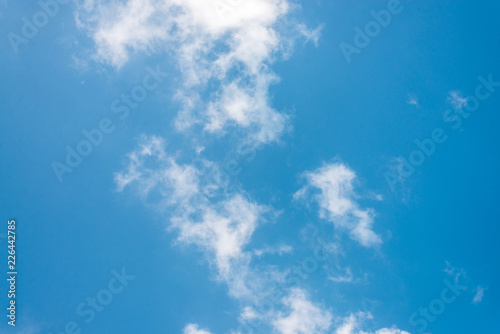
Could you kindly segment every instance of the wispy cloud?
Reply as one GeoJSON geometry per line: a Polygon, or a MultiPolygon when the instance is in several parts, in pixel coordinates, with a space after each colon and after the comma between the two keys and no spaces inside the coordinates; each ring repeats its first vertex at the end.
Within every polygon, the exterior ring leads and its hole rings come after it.
{"type": "Polygon", "coordinates": [[[449,104],[455,109],[462,109],[468,101],[466,97],[463,97],[463,93],[459,91],[451,91],[447,99],[449,104]]]}
{"type": "MultiPolygon", "coordinates": [[[[124,169],[115,175],[117,191],[132,190],[149,205],[165,213],[169,218],[168,229],[177,232],[176,240],[177,244],[197,246],[214,270],[217,280],[227,285],[229,295],[237,300],[241,306],[239,321],[259,321],[258,332],[267,329],[283,334],[330,334],[334,326],[334,317],[329,309],[313,301],[305,287],[281,287],[287,271],[281,271],[274,265],[259,261],[259,256],[267,252],[289,252],[292,248],[286,245],[275,248],[258,248],[250,249],[249,245],[255,230],[266,222],[265,216],[274,213],[274,209],[257,203],[238,188],[234,189],[220,179],[220,172],[216,163],[200,159],[190,164],[181,164],[178,158],[167,153],[165,141],[161,138],[143,136],[137,148],[127,155],[124,169]],[[257,312],[255,307],[263,302],[268,306],[257,312]],[[274,294],[279,286],[282,293],[278,299],[274,294]]],[[[325,209],[336,218],[350,211],[361,211],[351,198],[355,197],[352,189],[353,173],[342,164],[319,169],[317,175],[324,175],[317,179],[311,175],[312,186],[328,180],[324,195],[336,203],[325,203],[325,209]]],[[[184,334],[210,334],[207,329],[202,329],[196,324],[189,323],[184,330],[184,334]]],[[[353,229],[367,229],[366,221],[355,220],[353,229]]],[[[359,218],[362,214],[357,213],[353,215],[359,218]]],[[[370,245],[365,238],[360,239],[370,245]]]]}
{"type": "Polygon", "coordinates": [[[261,279],[249,269],[251,253],[244,251],[257,227],[264,221],[263,215],[269,208],[259,205],[251,200],[242,192],[230,191],[220,179],[220,171],[217,165],[205,160],[200,160],[197,166],[193,164],[180,164],[165,151],[165,141],[157,137],[143,137],[138,148],[128,154],[126,169],[114,175],[117,188],[120,192],[126,187],[131,187],[145,200],[160,210],[170,209],[171,213],[169,229],[178,231],[177,242],[188,245],[194,245],[204,252],[208,260],[217,269],[217,277],[228,284],[232,296],[239,298],[254,298],[259,289],[261,279]]]}
{"type": "Polygon", "coordinates": [[[365,320],[373,318],[371,314],[363,312],[360,312],[356,314],[352,314],[340,320],[340,326],[336,329],[335,334],[352,334],[359,333],[359,329],[361,325],[365,320]]]}
{"type": "Polygon", "coordinates": [[[486,289],[480,286],[478,286],[473,290],[475,291],[475,295],[474,295],[472,303],[474,304],[478,304],[482,302],[484,295],[486,289]]]}
{"type": "Polygon", "coordinates": [[[293,247],[289,245],[278,245],[280,246],[271,247],[269,246],[254,250],[253,253],[257,256],[262,256],[267,254],[270,255],[274,255],[276,254],[281,256],[281,255],[285,254],[290,253],[293,251],[293,247]]]}
{"type": "Polygon", "coordinates": [[[239,0],[224,2],[217,0],[166,0],[129,0],[125,2],[98,2],[87,0],[80,5],[76,16],[78,25],[94,40],[96,47],[94,59],[121,68],[132,55],[139,53],[165,53],[176,60],[184,80],[176,95],[182,107],[176,122],[177,129],[184,130],[198,125],[207,133],[222,135],[231,127],[245,128],[248,134],[247,140],[257,143],[268,143],[277,141],[289,124],[287,115],[274,109],[270,104],[269,87],[280,80],[269,67],[275,60],[288,56],[293,39],[304,38],[317,44],[321,29],[310,30],[304,25],[286,19],[295,7],[286,0],[239,0]]]}
{"type": "Polygon", "coordinates": [[[414,94],[408,94],[407,104],[412,105],[418,107],[420,106],[418,99],[418,97],[414,94]]]}
{"type": "Polygon", "coordinates": [[[356,201],[358,196],[354,190],[354,183],[356,180],[356,174],[343,163],[338,162],[325,165],[312,172],[306,172],[302,175],[307,181],[307,185],[294,194],[294,199],[306,198],[309,191],[315,191],[313,197],[318,204],[320,209],[319,213],[321,218],[325,219],[333,223],[336,228],[347,230],[352,238],[365,247],[374,247],[382,243],[380,236],[375,233],[372,229],[375,213],[373,209],[362,209],[356,201]]]}
{"type": "Polygon", "coordinates": [[[309,301],[304,291],[295,288],[283,301],[286,306],[290,311],[286,314],[279,314],[273,322],[274,327],[280,334],[306,334],[325,333],[331,326],[333,317],[330,311],[321,308],[309,301]]]}
{"type": "Polygon", "coordinates": [[[360,329],[365,321],[374,318],[370,313],[362,312],[358,312],[360,313],[350,315],[346,317],[341,321],[342,323],[336,330],[333,334],[411,334],[407,332],[399,329],[395,327],[389,328],[384,328],[377,330],[374,332],[366,332],[360,329]]]}
{"type": "Polygon", "coordinates": [[[350,283],[354,281],[354,278],[352,273],[351,268],[347,267],[345,270],[345,273],[340,275],[334,276],[329,276],[328,279],[336,283],[350,283]]]}
{"type": "MultiPolygon", "coordinates": [[[[169,229],[177,231],[177,243],[187,245],[195,245],[202,251],[216,272],[218,280],[228,285],[230,295],[242,304],[241,320],[261,317],[264,324],[283,329],[285,333],[296,333],[285,330],[307,315],[313,317],[310,324],[318,319],[314,313],[318,310],[305,300],[305,292],[293,289],[287,289],[282,300],[264,313],[253,312],[251,305],[257,305],[274,291],[274,287],[281,282],[283,274],[264,263],[257,265],[252,264],[254,254],[268,252],[272,249],[249,250],[247,247],[257,227],[264,222],[263,216],[270,208],[257,204],[241,191],[232,190],[218,178],[218,166],[203,159],[196,164],[181,164],[166,152],[166,142],[158,137],[149,137],[143,136],[137,149],[128,154],[125,169],[114,176],[118,191],[129,188],[134,191],[150,205],[160,210],[168,208],[170,215],[169,229]],[[278,308],[291,309],[290,314],[279,312],[278,308]]],[[[185,327],[184,334],[206,334],[195,324],[190,324],[185,327]]],[[[289,246],[278,247],[278,252],[288,252],[292,250],[289,246]]]]}
{"type": "Polygon", "coordinates": [[[451,265],[450,261],[445,261],[446,267],[446,268],[442,270],[449,276],[450,276],[457,282],[461,279],[468,281],[467,274],[464,268],[457,268],[451,265]]]}
{"type": "Polygon", "coordinates": [[[196,324],[188,324],[184,329],[184,334],[211,334],[211,333],[205,330],[201,329],[198,328],[200,327],[196,324]]]}

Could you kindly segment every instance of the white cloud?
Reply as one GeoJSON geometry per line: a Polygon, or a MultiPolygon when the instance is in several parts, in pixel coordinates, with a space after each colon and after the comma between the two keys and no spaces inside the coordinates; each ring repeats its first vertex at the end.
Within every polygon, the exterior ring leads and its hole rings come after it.
{"type": "Polygon", "coordinates": [[[285,254],[290,253],[293,251],[293,247],[289,245],[278,245],[280,246],[272,247],[268,246],[263,248],[257,249],[253,251],[254,254],[259,257],[268,254],[272,255],[277,254],[281,256],[281,255],[285,254]]]}
{"type": "Polygon", "coordinates": [[[220,171],[216,165],[202,159],[197,166],[193,164],[180,164],[165,152],[165,142],[159,137],[142,137],[139,148],[128,154],[126,169],[114,176],[118,191],[130,186],[146,201],[161,210],[169,209],[171,213],[169,228],[178,231],[177,242],[181,244],[194,245],[201,249],[217,271],[217,278],[228,284],[231,295],[239,298],[255,296],[262,278],[248,269],[251,253],[244,251],[257,227],[264,220],[262,216],[269,208],[253,203],[243,192],[230,192],[220,177],[220,171]]]}
{"type": "MultiPolygon", "coordinates": [[[[265,212],[273,212],[271,208],[256,203],[240,190],[231,188],[223,180],[218,166],[212,162],[200,159],[191,164],[181,164],[179,158],[167,154],[165,141],[161,138],[143,136],[137,149],[127,155],[125,168],[114,176],[117,190],[132,189],[148,204],[170,215],[168,228],[177,232],[176,242],[181,245],[193,245],[202,252],[213,268],[217,280],[227,285],[229,295],[237,300],[241,306],[240,323],[258,321],[261,325],[255,329],[259,331],[271,328],[282,334],[332,334],[333,316],[329,310],[310,301],[304,289],[283,287],[285,273],[273,266],[263,263],[255,263],[255,255],[270,252],[291,252],[291,247],[285,245],[275,248],[262,248],[249,249],[249,244],[256,229],[265,222],[265,212]],[[280,288],[283,297],[276,298],[271,294],[280,288]],[[269,308],[261,308],[263,302],[269,308]]],[[[352,171],[341,165],[328,165],[307,176],[311,187],[321,185],[326,187],[318,199],[323,207],[323,215],[337,219],[351,212],[356,221],[347,224],[353,231],[365,228],[356,226],[367,220],[356,203],[351,199],[355,197],[352,186],[355,177],[352,171]]],[[[183,334],[210,334],[207,330],[201,329],[195,324],[187,324],[183,334]]],[[[343,323],[336,333],[348,334],[349,323],[343,323]]],[[[374,334],[407,334],[404,332],[383,332],[384,328],[374,334]]],[[[367,334],[362,331],[355,334],[367,334]]]]}
{"type": "Polygon", "coordinates": [[[329,276],[328,279],[336,283],[350,283],[354,281],[354,278],[351,270],[348,266],[345,270],[345,274],[336,276],[329,276]]]}
{"type": "Polygon", "coordinates": [[[316,47],[317,45],[318,47],[319,40],[323,26],[320,26],[312,31],[303,24],[298,24],[297,26],[298,30],[306,39],[306,41],[312,41],[316,47]]]}
{"type": "Polygon", "coordinates": [[[251,320],[258,319],[262,317],[262,315],[256,311],[253,307],[249,306],[248,306],[244,308],[240,316],[241,319],[246,321],[251,320]]]}
{"type": "Polygon", "coordinates": [[[221,204],[214,207],[208,206],[202,209],[200,213],[201,217],[196,220],[192,220],[191,217],[175,217],[172,223],[179,229],[180,233],[179,240],[188,243],[197,245],[209,251],[214,253],[218,269],[222,275],[228,275],[231,270],[232,260],[243,259],[243,248],[249,242],[250,238],[255,230],[262,210],[259,206],[251,202],[242,196],[237,194],[222,202],[221,204]]]}
{"type": "Polygon", "coordinates": [[[452,106],[455,109],[462,109],[468,101],[467,98],[463,97],[463,95],[461,92],[457,91],[451,91],[449,94],[448,101],[452,106]]]}
{"type": "Polygon", "coordinates": [[[185,82],[176,95],[183,106],[176,121],[177,129],[182,130],[198,125],[207,132],[222,135],[231,127],[245,128],[251,141],[258,143],[276,142],[288,125],[288,116],[271,108],[268,88],[279,80],[269,66],[278,58],[286,55],[293,39],[303,37],[317,44],[321,29],[310,31],[302,24],[293,24],[285,19],[294,7],[286,0],[139,0],[96,2],[92,0],[86,0],[80,6],[76,15],[78,25],[90,35],[96,46],[95,59],[120,68],[129,60],[130,56],[137,53],[164,52],[174,56],[185,82]]]}
{"type": "Polygon", "coordinates": [[[484,296],[485,288],[481,287],[482,286],[478,286],[473,290],[475,291],[475,295],[474,295],[472,303],[475,304],[480,304],[484,296]]]}
{"type": "Polygon", "coordinates": [[[417,96],[414,94],[408,94],[408,97],[407,104],[412,105],[418,107],[420,106],[419,103],[417,96]]]}
{"type": "Polygon", "coordinates": [[[352,314],[342,320],[342,324],[336,329],[335,334],[354,334],[361,324],[365,319],[370,319],[372,318],[371,314],[361,312],[357,314],[356,315],[352,314]]]}
{"type": "Polygon", "coordinates": [[[373,318],[371,314],[363,312],[358,312],[360,313],[350,315],[342,320],[342,324],[337,328],[334,334],[409,334],[411,333],[395,328],[397,327],[379,329],[374,332],[366,332],[360,329],[362,325],[365,321],[373,318]]]}
{"type": "Polygon", "coordinates": [[[360,334],[410,334],[409,332],[398,329],[394,327],[392,328],[385,328],[378,330],[375,332],[367,333],[369,332],[360,332],[360,334]]]}
{"type": "Polygon", "coordinates": [[[196,324],[188,324],[184,329],[183,334],[211,334],[211,333],[205,330],[201,329],[198,328],[200,327],[196,324]]]}
{"type": "Polygon", "coordinates": [[[372,229],[375,213],[373,209],[361,209],[356,200],[357,195],[354,191],[353,185],[356,179],[355,173],[345,165],[341,163],[331,163],[323,166],[312,172],[306,172],[303,174],[307,181],[307,185],[294,194],[295,199],[305,197],[307,192],[312,188],[320,191],[313,196],[320,208],[320,217],[328,220],[334,223],[335,227],[349,231],[351,238],[357,241],[362,245],[366,247],[373,247],[382,243],[381,239],[372,229]]]}
{"type": "Polygon", "coordinates": [[[274,327],[280,334],[316,334],[325,333],[330,328],[332,320],[332,314],[327,310],[322,309],[309,301],[304,291],[299,289],[295,289],[282,301],[290,310],[287,315],[280,314],[273,322],[274,327]]]}
{"type": "Polygon", "coordinates": [[[445,261],[446,265],[446,267],[443,271],[448,275],[452,277],[453,277],[454,281],[457,282],[461,279],[463,279],[468,282],[470,280],[467,278],[467,274],[465,270],[466,269],[453,267],[449,261],[445,261]]]}
{"type": "MultiPolygon", "coordinates": [[[[257,227],[264,221],[263,214],[271,209],[253,202],[242,191],[233,191],[221,180],[217,166],[209,161],[201,160],[196,164],[181,164],[173,157],[167,154],[165,141],[158,137],[142,137],[137,149],[128,154],[125,169],[114,176],[118,191],[129,188],[133,190],[150,205],[162,210],[168,209],[170,216],[169,228],[178,232],[177,243],[184,245],[194,245],[203,252],[217,274],[217,279],[227,284],[230,296],[237,299],[242,305],[241,322],[259,318],[265,326],[276,326],[286,333],[316,333],[316,331],[304,331],[305,325],[312,328],[323,328],[330,317],[329,313],[324,313],[305,299],[305,293],[300,290],[287,291],[282,301],[262,313],[257,313],[251,305],[258,305],[274,291],[278,283],[283,281],[283,274],[272,266],[252,264],[252,257],[256,250],[246,249],[257,227]],[[283,307],[291,310],[290,314],[285,316],[275,311],[283,307]],[[298,322],[303,316],[308,316],[310,320],[298,322]],[[295,332],[289,328],[300,330],[295,332]]],[[[203,334],[208,332],[198,329],[198,325],[190,324],[185,329],[184,334],[203,334]]],[[[289,246],[283,245],[277,249],[260,249],[262,253],[271,251],[284,252],[292,251],[289,246]]]]}

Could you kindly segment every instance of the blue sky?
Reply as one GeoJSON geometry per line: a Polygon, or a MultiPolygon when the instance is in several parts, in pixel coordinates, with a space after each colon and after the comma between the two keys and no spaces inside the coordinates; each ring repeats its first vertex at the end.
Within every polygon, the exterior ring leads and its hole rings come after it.
{"type": "MultiPolygon", "coordinates": [[[[459,1],[376,1],[212,0],[47,1],[23,3],[0,1],[1,49],[0,139],[1,215],[5,223],[14,217],[17,225],[17,316],[15,329],[2,320],[0,333],[51,333],[318,334],[494,333],[499,331],[498,244],[499,133],[500,81],[499,3],[459,1]]],[[[2,280],[1,305],[8,306],[6,280],[2,280]]],[[[7,261],[6,223],[0,241],[7,261]]]]}

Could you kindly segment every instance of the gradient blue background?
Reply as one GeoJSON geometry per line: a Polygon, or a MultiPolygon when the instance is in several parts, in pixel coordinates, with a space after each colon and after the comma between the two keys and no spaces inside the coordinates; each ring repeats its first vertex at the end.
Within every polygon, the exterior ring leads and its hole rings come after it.
{"type": "MultiPolygon", "coordinates": [[[[325,270],[317,270],[310,279],[311,286],[323,292],[323,302],[341,314],[357,309],[373,312],[377,329],[393,324],[415,334],[408,320],[410,314],[439,296],[443,286],[445,261],[467,271],[471,289],[478,285],[487,287],[483,302],[472,305],[473,292],[460,296],[427,330],[434,333],[494,333],[500,331],[499,288],[499,197],[500,89],[456,131],[443,122],[442,114],[449,106],[446,100],[450,90],[460,90],[466,95],[474,93],[478,76],[491,74],[500,82],[500,2],[491,1],[402,1],[404,10],[347,65],[338,45],[342,42],[352,43],[354,26],[363,26],[371,19],[369,11],[386,8],[386,1],[315,1],[302,2],[299,16],[310,25],[324,24],[319,46],[297,45],[290,60],[273,66],[282,81],[271,89],[275,109],[292,111],[294,129],[283,138],[283,143],[262,148],[251,163],[241,161],[242,172],[234,178],[255,200],[285,211],[275,224],[266,225],[255,234],[254,243],[270,240],[292,244],[297,250],[290,255],[272,259],[285,268],[311,255],[314,246],[302,241],[299,231],[312,222],[325,232],[332,226],[320,223],[314,211],[298,207],[291,195],[301,187],[298,175],[338,156],[358,174],[362,188],[384,195],[384,200],[362,202],[379,212],[374,227],[385,239],[380,254],[351,244],[346,262],[356,275],[370,277],[365,283],[341,286],[326,280],[325,270]],[[406,181],[406,191],[391,192],[383,177],[394,156],[407,156],[416,147],[413,140],[427,138],[436,126],[445,129],[450,138],[406,181]],[[418,96],[419,107],[407,104],[408,94],[418,96]]],[[[0,5],[0,79],[0,233],[6,232],[8,218],[17,219],[18,325],[37,326],[40,333],[59,332],[69,320],[78,321],[84,333],[180,333],[188,321],[207,325],[215,333],[226,333],[237,326],[237,303],[226,295],[226,287],[209,279],[213,275],[194,248],[172,246],[175,235],[166,231],[163,218],[144,207],[131,193],[116,193],[112,174],[121,169],[125,154],[135,147],[137,137],[143,133],[165,136],[173,152],[191,143],[171,125],[179,107],[171,102],[179,74],[166,55],[136,56],[120,70],[90,63],[87,72],[72,67],[73,57],[93,43],[75,27],[71,4],[67,5],[16,55],[6,36],[9,31],[20,32],[21,17],[39,10],[35,2],[7,2],[0,5]],[[81,130],[95,128],[103,117],[112,118],[117,128],[60,184],[50,165],[65,158],[65,145],[75,146],[83,137],[81,130]],[[122,122],[110,110],[110,102],[142,81],[146,67],[159,64],[170,76],[122,122]],[[107,286],[112,270],[124,268],[136,278],[88,325],[74,313],[77,305],[107,286]]],[[[232,159],[228,137],[212,145],[209,153],[216,162],[232,159]]],[[[0,239],[1,250],[5,278],[7,252],[6,239],[0,239]]],[[[16,333],[7,324],[3,310],[0,326],[1,333],[16,333]]],[[[7,306],[5,279],[0,285],[0,305],[7,306]]]]}

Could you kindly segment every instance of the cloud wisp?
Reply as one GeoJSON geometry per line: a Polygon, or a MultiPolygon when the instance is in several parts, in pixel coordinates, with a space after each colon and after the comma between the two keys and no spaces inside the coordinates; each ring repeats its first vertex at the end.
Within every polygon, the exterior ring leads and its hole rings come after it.
{"type": "Polygon", "coordinates": [[[486,289],[485,288],[481,286],[477,286],[474,290],[475,291],[475,295],[474,295],[472,303],[474,304],[478,304],[482,302],[484,295],[486,289]]]}
{"type": "Polygon", "coordinates": [[[363,312],[359,312],[356,314],[350,314],[349,316],[345,317],[340,321],[340,325],[334,332],[334,334],[411,334],[393,326],[392,328],[384,328],[377,330],[374,332],[366,332],[360,329],[365,321],[373,319],[373,316],[369,313],[363,312]]]}
{"type": "Polygon", "coordinates": [[[289,126],[289,119],[287,115],[274,109],[270,104],[269,87],[278,82],[279,78],[270,67],[277,59],[286,59],[290,53],[294,41],[298,38],[318,44],[321,28],[310,30],[303,24],[287,19],[296,6],[285,0],[209,0],[205,1],[191,0],[131,0],[124,2],[98,2],[87,0],[81,3],[76,14],[78,26],[92,38],[95,44],[94,59],[118,68],[124,66],[133,55],[144,53],[163,53],[175,61],[183,77],[183,83],[175,95],[182,107],[174,124],[181,131],[196,127],[207,133],[222,137],[231,127],[246,131],[246,141],[261,144],[276,142],[289,126]]]}
{"type": "MultiPolygon", "coordinates": [[[[161,211],[168,209],[170,217],[168,228],[177,231],[176,244],[196,246],[203,254],[215,272],[217,280],[227,285],[229,295],[239,301],[243,306],[240,318],[244,320],[253,319],[257,314],[251,306],[258,304],[272,293],[274,286],[282,280],[283,273],[264,263],[251,263],[255,259],[259,259],[254,250],[246,249],[257,227],[265,222],[264,215],[273,209],[256,203],[241,191],[229,189],[227,184],[217,181],[219,173],[217,165],[203,159],[196,164],[180,164],[165,151],[166,143],[162,138],[143,136],[137,149],[128,154],[124,170],[115,174],[115,181],[118,192],[129,188],[150,205],[161,211]]],[[[305,301],[305,292],[298,289],[289,289],[289,294],[281,300],[283,308],[293,310],[287,317],[273,308],[258,314],[264,326],[282,328],[286,328],[297,317],[296,313],[315,311],[309,302],[305,301]],[[307,310],[302,310],[302,306],[307,306],[307,310]]],[[[184,333],[209,333],[194,324],[187,324],[184,333]]]]}
{"type": "Polygon", "coordinates": [[[147,203],[162,211],[168,210],[170,214],[168,228],[178,232],[177,243],[195,246],[202,251],[212,267],[214,267],[217,274],[217,279],[228,284],[230,295],[236,298],[252,299],[256,290],[252,285],[262,281],[248,269],[252,253],[244,251],[257,226],[265,221],[264,214],[270,209],[253,201],[241,191],[230,191],[225,183],[218,180],[220,173],[217,164],[201,159],[197,164],[180,164],[165,151],[166,142],[158,137],[143,137],[138,148],[127,155],[127,167],[121,172],[114,174],[118,192],[129,186],[147,203]]]}
{"type": "MultiPolygon", "coordinates": [[[[143,136],[138,147],[127,155],[124,169],[114,175],[117,191],[129,189],[143,199],[146,204],[153,207],[169,216],[168,229],[176,232],[176,244],[195,246],[204,256],[214,271],[216,280],[227,285],[229,296],[237,300],[241,306],[239,319],[242,324],[232,334],[243,334],[249,332],[249,322],[259,331],[266,331],[284,334],[331,334],[335,327],[341,326],[328,308],[312,300],[305,288],[295,286],[287,287],[281,297],[277,298],[272,293],[283,283],[286,272],[280,270],[274,265],[264,262],[257,253],[262,247],[252,249],[249,245],[255,230],[264,224],[267,216],[273,216],[276,210],[264,205],[258,204],[240,189],[231,187],[220,179],[220,170],[216,163],[205,160],[199,160],[191,164],[181,164],[178,158],[167,153],[165,140],[159,137],[149,137],[143,136]],[[273,305],[256,309],[265,300],[274,300],[273,305]]],[[[184,334],[210,334],[209,329],[203,329],[197,324],[189,323],[184,330],[184,334]]],[[[346,201],[342,201],[337,205],[358,207],[346,201]]],[[[285,246],[283,253],[292,250],[285,246]]]]}
{"type": "Polygon", "coordinates": [[[358,196],[354,190],[354,184],[356,180],[356,174],[344,164],[339,162],[326,164],[314,171],[307,171],[303,175],[307,182],[307,184],[293,195],[295,199],[306,198],[310,192],[314,192],[312,198],[316,201],[319,206],[319,213],[320,217],[333,223],[336,229],[347,230],[351,238],[355,240],[365,247],[376,247],[382,243],[380,236],[374,232],[372,228],[375,215],[374,209],[362,209],[356,201],[358,196]]]}

